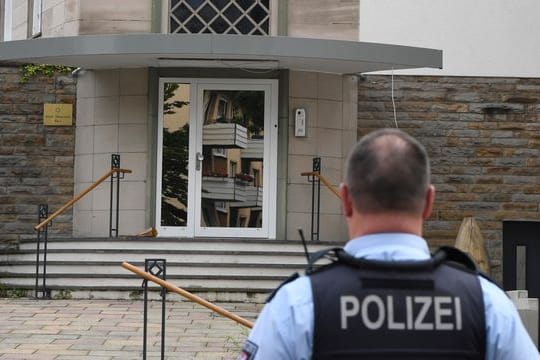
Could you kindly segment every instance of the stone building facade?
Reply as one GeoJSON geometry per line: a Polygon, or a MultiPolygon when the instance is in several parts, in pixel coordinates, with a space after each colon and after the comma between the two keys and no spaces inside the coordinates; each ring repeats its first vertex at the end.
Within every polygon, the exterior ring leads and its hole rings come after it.
{"type": "MultiPolygon", "coordinates": [[[[540,99],[537,95],[540,85],[539,79],[412,76],[398,76],[394,82],[398,126],[425,143],[432,160],[433,183],[438,188],[434,212],[424,228],[432,247],[453,244],[463,217],[472,216],[477,219],[486,242],[494,274],[500,280],[502,255],[502,220],[538,220],[540,197],[539,179],[540,131],[539,121],[540,99]]],[[[2,247],[14,244],[21,239],[35,236],[30,226],[35,224],[38,203],[48,203],[54,210],[73,196],[75,140],[74,127],[43,127],[42,122],[43,102],[75,103],[75,80],[70,76],[40,77],[23,82],[19,66],[1,67],[1,125],[0,146],[2,163],[0,176],[2,247]]],[[[341,160],[333,161],[332,151],[339,151],[335,145],[291,137],[289,151],[289,214],[291,227],[288,232],[292,238],[298,223],[308,230],[310,188],[305,186],[305,179],[299,175],[298,169],[309,169],[313,153],[322,154],[325,173],[335,184],[339,183],[341,174],[341,160]]],[[[352,102],[347,88],[340,92],[335,89],[326,96],[317,83],[329,84],[333,78],[306,72],[293,73],[297,84],[311,83],[312,94],[291,88],[291,111],[302,103],[314,125],[309,132],[332,132],[330,124],[338,125],[344,108],[341,101],[352,102]],[[336,119],[316,125],[318,117],[336,119]]],[[[388,76],[367,75],[358,82],[358,137],[376,128],[394,127],[391,95],[391,82],[388,76]]],[[[322,238],[328,239],[340,224],[339,202],[323,190],[322,238]]],[[[77,112],[82,121],[77,124],[80,145],[86,143],[94,137],[85,133],[86,128],[93,125],[84,123],[93,110],[83,110],[88,98],[81,87],[80,108],[77,112]]],[[[72,232],[71,212],[54,222],[51,232],[66,235],[72,232]]],[[[141,107],[144,103],[144,95],[124,94],[122,88],[129,89],[127,85],[118,90],[117,101],[129,101],[141,107]]],[[[138,159],[126,156],[127,167],[134,168],[142,178],[145,170],[138,159]]],[[[347,136],[356,137],[355,132],[340,130],[347,136]]],[[[118,81],[129,78],[123,70],[118,81]]],[[[102,162],[105,169],[109,160],[105,154],[102,162]]],[[[336,86],[345,86],[340,79],[336,86]]],[[[134,109],[134,114],[144,112],[134,109]]]]}
{"type": "MultiPolygon", "coordinates": [[[[313,157],[322,157],[323,174],[335,187],[341,182],[344,161],[356,138],[356,77],[347,74],[397,67],[441,66],[441,50],[358,43],[359,0],[332,2],[326,1],[230,0],[133,1],[128,7],[122,0],[96,1],[69,0],[15,1],[0,0],[3,13],[3,40],[0,44],[0,61],[35,62],[81,67],[77,79],[77,107],[75,128],[73,184],[75,194],[88,187],[109,169],[111,152],[121,154],[121,166],[134,170],[122,183],[119,235],[133,235],[155,226],[162,237],[211,237],[299,240],[297,228],[309,229],[311,218],[311,184],[300,173],[311,170],[313,157]],[[243,106],[233,103],[230,94],[243,95],[264,92],[263,126],[247,135],[254,147],[264,142],[263,153],[255,155],[246,145],[229,144],[225,138],[217,146],[206,143],[204,133],[214,121],[244,121],[245,127],[258,128],[246,114],[251,110],[244,106],[243,118],[207,117],[210,100],[220,106],[221,115],[235,113],[243,106]],[[188,150],[174,180],[186,187],[164,193],[170,174],[161,168],[170,160],[176,160],[162,138],[187,135],[186,124],[190,127],[188,150]],[[178,102],[179,106],[191,106],[188,119],[176,119],[176,128],[170,131],[160,106],[165,106],[166,86],[182,88],[172,96],[179,97],[189,87],[190,98],[178,102]],[[306,136],[295,136],[295,111],[298,107],[306,111],[306,136]],[[200,170],[219,162],[227,165],[226,175],[216,179],[216,172],[204,173],[200,170]],[[249,184],[238,184],[237,175],[262,178],[249,184]],[[248,149],[240,162],[237,154],[239,148],[248,149]],[[244,194],[256,191],[250,202],[244,194]],[[236,112],[226,111],[232,105],[236,112]],[[236,193],[236,185],[243,187],[236,193]]],[[[103,184],[74,206],[72,234],[76,237],[109,236],[108,187],[103,184]]],[[[338,200],[328,191],[322,190],[320,239],[344,242],[347,236],[338,200]]],[[[173,152],[183,150],[176,144],[173,152]]]]}
{"type": "MultiPolygon", "coordinates": [[[[536,78],[448,77],[426,76],[394,76],[394,92],[398,127],[417,138],[426,146],[432,162],[433,181],[437,191],[433,215],[425,226],[425,234],[431,246],[453,245],[462,219],[467,216],[473,216],[478,222],[487,246],[493,274],[500,281],[502,277],[502,228],[504,220],[540,220],[539,204],[540,200],[540,139],[540,80],[536,78]]],[[[368,75],[361,78],[358,89],[358,136],[362,135],[374,129],[384,127],[395,127],[391,94],[391,76],[368,75]]]]}
{"type": "MultiPolygon", "coordinates": [[[[124,1],[42,0],[39,38],[30,45],[33,5],[40,1],[11,1],[11,29],[1,28],[0,61],[45,61],[57,64],[82,66],[78,79],[74,128],[44,128],[41,124],[42,102],[75,102],[75,80],[69,77],[43,78],[22,83],[16,67],[4,67],[0,76],[1,163],[0,172],[0,227],[5,244],[33,235],[30,229],[38,203],[48,202],[52,210],[100,177],[109,168],[111,152],[122,155],[122,166],[135,171],[125,179],[121,198],[120,235],[132,235],[151,226],[160,226],[156,184],[160,182],[159,134],[163,129],[158,111],[164,79],[180,82],[196,79],[192,87],[210,81],[236,89],[259,80],[263,85],[278,84],[278,98],[272,100],[274,125],[279,129],[270,149],[277,158],[272,173],[272,230],[261,238],[298,240],[297,228],[310,229],[311,214],[311,185],[299,173],[310,170],[313,157],[322,158],[322,173],[335,187],[342,181],[344,160],[356,137],[376,128],[394,127],[390,76],[377,75],[356,76],[348,74],[382,69],[441,66],[438,55],[409,49],[355,47],[360,35],[359,0],[333,2],[321,0],[223,2],[219,1],[135,1],[126,6],[124,1]],[[185,13],[177,12],[179,4],[193,6],[196,2],[217,13],[218,4],[250,4],[254,8],[264,3],[269,13],[268,33],[256,40],[247,35],[242,42],[223,34],[171,34],[170,22],[185,13]],[[295,109],[306,110],[306,137],[295,136],[295,109]],[[248,69],[237,66],[239,61],[274,63],[273,67],[248,69]],[[144,48],[164,43],[152,54],[144,48]],[[54,53],[44,44],[54,39],[54,53]],[[9,41],[22,41],[11,48],[9,41]]],[[[433,180],[438,190],[434,213],[426,225],[426,235],[433,247],[453,243],[463,216],[475,216],[487,242],[493,273],[501,278],[502,220],[515,219],[538,220],[539,189],[538,184],[539,80],[526,78],[394,76],[397,125],[426,144],[433,162],[433,180]]],[[[108,189],[103,185],[55,222],[51,231],[68,236],[107,236],[108,217],[107,200],[108,189]]],[[[341,242],[347,238],[338,200],[329,191],[322,189],[320,239],[341,242]]],[[[0,13],[5,21],[7,0],[0,0],[0,13]]],[[[212,237],[199,228],[188,236],[212,237]]]]}
{"type": "MultiPolygon", "coordinates": [[[[73,196],[74,154],[75,136],[74,127],[44,127],[43,122],[43,103],[75,103],[76,82],[72,77],[60,75],[32,77],[23,81],[23,74],[19,66],[0,66],[0,248],[14,246],[22,239],[36,237],[32,227],[37,223],[38,204],[47,204],[54,209],[58,208],[73,196]]],[[[56,220],[50,230],[55,235],[70,234],[72,229],[72,213],[67,213],[56,220]]]]}

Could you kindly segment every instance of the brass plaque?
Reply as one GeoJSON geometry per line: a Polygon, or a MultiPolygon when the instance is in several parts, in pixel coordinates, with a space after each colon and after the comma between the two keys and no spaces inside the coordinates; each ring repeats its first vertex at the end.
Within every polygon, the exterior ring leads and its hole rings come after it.
{"type": "Polygon", "coordinates": [[[73,104],[44,104],[44,118],[43,116],[45,126],[72,126],[73,122],[73,104]]]}

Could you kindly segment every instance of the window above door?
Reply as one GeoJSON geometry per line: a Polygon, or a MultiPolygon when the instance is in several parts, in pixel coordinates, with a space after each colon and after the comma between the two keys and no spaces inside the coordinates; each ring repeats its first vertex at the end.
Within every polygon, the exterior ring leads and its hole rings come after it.
{"type": "Polygon", "coordinates": [[[172,0],[169,5],[168,14],[168,33],[186,33],[197,34],[201,33],[222,34],[263,35],[270,35],[271,0],[172,0]]]}

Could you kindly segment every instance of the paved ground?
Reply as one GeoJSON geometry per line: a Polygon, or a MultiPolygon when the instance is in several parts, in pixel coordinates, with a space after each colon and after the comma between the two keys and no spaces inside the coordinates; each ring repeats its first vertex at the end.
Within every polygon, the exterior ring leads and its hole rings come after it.
{"type": "MultiPolygon", "coordinates": [[[[44,360],[83,360],[142,359],[143,309],[143,301],[67,300],[0,299],[0,360],[13,359],[44,360]]],[[[200,306],[189,302],[167,302],[166,343],[166,359],[234,359],[248,333],[247,329],[200,306]]],[[[147,359],[160,359],[161,302],[150,302],[148,331],[149,335],[147,359]]],[[[217,305],[252,321],[260,310],[261,305],[241,303],[221,303],[217,305]]]]}

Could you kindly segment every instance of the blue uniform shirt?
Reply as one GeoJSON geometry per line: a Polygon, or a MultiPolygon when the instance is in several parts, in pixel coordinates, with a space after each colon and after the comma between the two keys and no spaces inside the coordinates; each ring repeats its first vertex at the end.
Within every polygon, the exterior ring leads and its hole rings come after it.
{"type": "MultiPolygon", "coordinates": [[[[271,301],[262,310],[249,336],[246,346],[250,351],[239,358],[259,360],[277,360],[288,359],[292,360],[311,359],[313,339],[314,314],[311,285],[309,277],[303,276],[282,287],[271,301]]],[[[485,309],[487,346],[486,347],[486,359],[540,359],[538,352],[522,323],[514,305],[504,292],[494,284],[480,277],[485,309]]],[[[427,260],[430,256],[429,249],[424,239],[414,235],[398,233],[388,233],[363,236],[348,242],[345,247],[346,251],[356,257],[375,260],[395,261],[408,260],[427,260]]]]}

